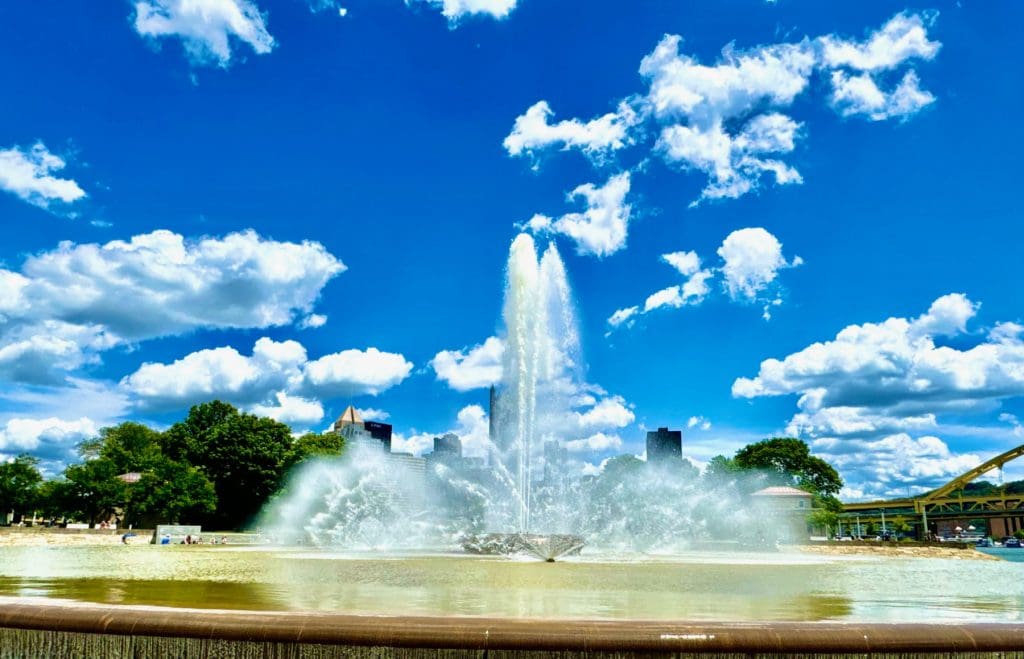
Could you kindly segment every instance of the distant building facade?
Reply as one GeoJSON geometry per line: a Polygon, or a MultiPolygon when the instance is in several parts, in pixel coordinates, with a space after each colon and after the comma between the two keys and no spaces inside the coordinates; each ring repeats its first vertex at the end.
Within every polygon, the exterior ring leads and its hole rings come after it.
{"type": "Polygon", "coordinates": [[[448,433],[440,437],[435,437],[433,441],[433,451],[432,455],[458,458],[462,458],[462,443],[460,438],[455,433],[448,433]]]}
{"type": "Polygon", "coordinates": [[[812,512],[813,496],[808,492],[787,486],[771,486],[751,493],[752,511],[763,520],[770,521],[775,527],[776,535],[787,541],[805,541],[809,534],[808,515],[812,512]]]}
{"type": "Polygon", "coordinates": [[[666,426],[653,431],[648,431],[646,440],[647,458],[648,463],[653,463],[673,461],[680,461],[682,457],[681,447],[682,435],[681,430],[669,430],[666,426]]]}
{"type": "Polygon", "coordinates": [[[392,446],[392,425],[371,421],[364,421],[358,411],[351,404],[335,422],[332,427],[331,432],[341,435],[346,441],[353,445],[357,445],[380,450],[390,453],[392,446]]]}

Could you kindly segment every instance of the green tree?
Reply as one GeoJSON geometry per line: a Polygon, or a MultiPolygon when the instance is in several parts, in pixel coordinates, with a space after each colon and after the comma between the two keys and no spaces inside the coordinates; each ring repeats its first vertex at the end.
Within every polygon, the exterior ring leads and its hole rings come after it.
{"type": "Polygon", "coordinates": [[[38,502],[39,489],[43,479],[38,469],[38,459],[26,454],[18,455],[12,462],[0,463],[0,523],[6,523],[6,515],[11,512],[23,515],[27,512],[31,512],[38,502]]]}
{"type": "Polygon", "coordinates": [[[114,461],[104,458],[95,458],[79,464],[69,465],[64,472],[64,485],[58,486],[58,493],[65,515],[85,521],[92,527],[98,522],[108,518],[124,508],[128,500],[128,484],[116,478],[121,473],[114,461]]]}
{"type": "Polygon", "coordinates": [[[79,448],[80,455],[87,460],[101,458],[110,461],[118,473],[139,472],[149,469],[161,459],[160,434],[144,425],[133,422],[125,422],[118,425],[102,429],[99,437],[83,442],[79,448]]]}
{"type": "Polygon", "coordinates": [[[185,420],[172,426],[164,435],[164,450],[169,457],[195,466],[214,484],[217,500],[217,510],[206,522],[226,528],[240,528],[252,518],[271,494],[280,487],[287,455],[292,445],[290,427],[274,420],[241,413],[232,406],[219,401],[193,406],[185,420]]]}
{"type": "Polygon", "coordinates": [[[748,445],[737,452],[734,460],[737,467],[744,470],[756,470],[766,475],[770,482],[798,487],[822,496],[836,496],[844,483],[837,471],[825,461],[811,454],[806,443],[798,439],[790,438],[772,438],[748,445]]]}
{"type": "Polygon", "coordinates": [[[333,433],[318,434],[314,433],[306,433],[295,440],[286,452],[283,464],[284,471],[288,472],[294,466],[311,457],[324,456],[338,456],[342,454],[344,449],[344,439],[341,435],[333,433]]]}
{"type": "Polygon", "coordinates": [[[186,523],[198,520],[216,510],[217,498],[213,483],[195,467],[165,458],[161,458],[155,462],[149,470],[143,473],[139,481],[131,485],[127,509],[135,523],[148,527],[160,523],[186,523]]]}
{"type": "Polygon", "coordinates": [[[837,512],[824,508],[817,508],[808,514],[808,521],[814,526],[820,528],[825,529],[829,537],[833,537],[838,529],[839,516],[837,512]]]}

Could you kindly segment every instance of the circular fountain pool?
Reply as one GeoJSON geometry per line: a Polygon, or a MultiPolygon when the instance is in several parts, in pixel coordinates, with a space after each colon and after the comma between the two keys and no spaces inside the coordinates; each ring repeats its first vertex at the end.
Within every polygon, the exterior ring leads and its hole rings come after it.
{"type": "Polygon", "coordinates": [[[244,547],[182,546],[138,546],[34,547],[0,547],[0,596],[9,602],[16,598],[217,609],[324,612],[381,615],[489,616],[506,618],[761,621],[939,622],[943,621],[1012,622],[1024,617],[1024,588],[1017,565],[1006,561],[837,557],[792,553],[694,552],[670,556],[605,557],[587,554],[552,564],[531,560],[456,555],[344,554],[315,550],[244,547]]]}

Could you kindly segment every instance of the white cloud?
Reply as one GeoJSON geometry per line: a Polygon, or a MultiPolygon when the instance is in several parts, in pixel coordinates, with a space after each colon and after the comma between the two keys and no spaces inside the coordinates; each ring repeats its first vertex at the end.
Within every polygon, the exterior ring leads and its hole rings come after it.
{"type": "Polygon", "coordinates": [[[680,53],[681,37],[677,35],[665,35],[652,53],[643,58],[639,72],[651,82],[647,97],[658,116],[683,117],[708,126],[719,120],[747,113],[763,103],[779,106],[789,105],[805,89],[816,62],[815,54],[808,43],[771,45],[740,52],[729,46],[723,50],[719,63],[711,66],[699,64],[696,59],[680,53]]]}
{"type": "Polygon", "coordinates": [[[589,183],[578,186],[568,196],[569,201],[582,198],[586,205],[585,211],[566,214],[555,220],[538,214],[524,226],[536,232],[545,231],[566,235],[575,241],[578,253],[603,257],[614,253],[625,247],[631,215],[631,206],[625,202],[630,189],[630,172],[624,172],[611,177],[602,188],[589,183]]]}
{"type": "Polygon", "coordinates": [[[397,452],[405,452],[421,455],[432,451],[434,438],[439,437],[450,432],[458,435],[462,443],[463,456],[482,458],[488,456],[490,447],[489,430],[489,420],[487,414],[480,405],[470,405],[463,408],[458,412],[456,426],[450,430],[434,433],[415,433],[407,437],[400,433],[394,433],[392,441],[392,451],[397,452]]]}
{"type": "Polygon", "coordinates": [[[860,42],[842,39],[834,34],[819,38],[824,64],[830,68],[847,67],[862,71],[876,71],[892,69],[913,58],[932,60],[936,55],[942,44],[928,39],[927,28],[934,20],[934,14],[925,15],[902,13],[893,17],[880,29],[871,34],[867,40],[860,42]]]}
{"type": "MultiPolygon", "coordinates": [[[[928,488],[978,462],[977,456],[951,454],[934,434],[945,432],[957,436],[968,430],[981,435],[995,435],[992,427],[964,427],[957,421],[961,416],[993,414],[1004,400],[1024,396],[1024,343],[999,341],[1003,335],[980,337],[968,333],[967,323],[976,315],[979,306],[960,293],[939,297],[925,313],[915,318],[890,318],[882,322],[846,326],[832,340],[816,343],[780,359],[766,359],[754,378],[738,378],[733,385],[733,396],[748,398],[798,394],[797,410],[786,431],[819,440],[834,455],[845,448],[874,466],[877,456],[867,454],[877,449],[907,455],[924,445],[931,457],[917,465],[901,463],[888,469],[905,474],[907,480],[894,481],[886,487],[928,488]],[[956,337],[959,348],[937,342],[937,337],[956,337]],[[930,433],[914,440],[913,433],[930,433]]],[[[875,494],[886,494],[856,480],[864,475],[844,473],[858,489],[875,494]]]]}
{"type": "Polygon", "coordinates": [[[957,454],[950,451],[946,443],[937,437],[925,436],[914,438],[904,432],[872,440],[827,438],[814,441],[811,447],[814,453],[834,465],[851,485],[858,498],[869,499],[906,496],[930,490],[975,467],[983,461],[975,453],[957,454]]]}
{"type": "Polygon", "coordinates": [[[305,425],[319,421],[324,411],[312,398],[377,394],[398,384],[410,374],[413,365],[401,355],[370,348],[365,351],[349,350],[327,355],[313,361],[308,361],[305,348],[296,341],[277,342],[265,337],[256,342],[251,356],[241,355],[233,346],[196,351],[170,364],[147,363],[121,381],[121,388],[134,397],[141,408],[158,410],[183,408],[213,398],[223,399],[283,420],[287,417],[305,425]]]}
{"type": "MultiPolygon", "coordinates": [[[[653,150],[667,162],[684,171],[703,172],[708,181],[695,204],[708,199],[736,198],[759,188],[765,180],[780,185],[802,184],[802,174],[785,159],[795,151],[804,125],[788,114],[796,99],[811,88],[810,81],[816,72],[833,75],[832,106],[843,115],[863,115],[877,121],[891,118],[906,119],[936,99],[921,88],[916,73],[908,70],[898,83],[888,81],[898,67],[914,59],[932,60],[941,45],[926,36],[935,14],[900,13],[863,42],[832,35],[790,43],[767,44],[743,50],[728,44],[714,63],[704,64],[681,51],[682,37],[667,34],[641,62],[640,72],[647,83],[647,91],[620,101],[618,111],[591,120],[567,119],[551,125],[549,105],[541,100],[520,116],[505,146],[513,155],[547,147],[575,148],[600,157],[624,145],[649,144],[649,136],[655,136],[653,150]],[[883,92],[875,80],[884,78],[893,91],[883,92]]],[[[540,223],[551,218],[537,216],[540,223]]]]}
{"type": "Polygon", "coordinates": [[[635,318],[640,311],[639,305],[616,310],[608,319],[608,324],[613,328],[619,327],[619,326],[624,324],[628,327],[632,325],[635,320],[635,318]]]}
{"type": "Polygon", "coordinates": [[[803,261],[795,259],[791,265],[782,255],[782,245],[775,236],[762,228],[745,228],[730,233],[717,251],[724,263],[722,267],[725,288],[733,299],[755,300],[775,280],[780,269],[799,264],[803,261]]]}
{"type": "Polygon", "coordinates": [[[491,386],[501,381],[503,370],[504,341],[497,337],[489,337],[483,344],[460,350],[447,350],[437,353],[430,363],[438,379],[447,383],[449,387],[458,391],[464,391],[491,386]]]}
{"type": "Polygon", "coordinates": [[[76,420],[67,420],[54,417],[48,418],[10,418],[0,429],[0,459],[27,452],[46,462],[62,462],[72,457],[78,444],[82,441],[98,435],[100,428],[93,420],[83,417],[76,420]]]}
{"type": "Polygon", "coordinates": [[[98,353],[118,345],[205,328],[263,328],[293,323],[298,316],[308,318],[325,284],[346,267],[316,242],[291,243],[268,240],[251,231],[190,241],[170,231],[162,230],[104,244],[60,243],[56,249],[28,257],[19,272],[0,269],[0,359],[0,377],[18,380],[53,381],[56,371],[67,371],[97,360],[98,353]]]}
{"type": "Polygon", "coordinates": [[[773,153],[787,153],[795,149],[795,137],[800,125],[788,117],[775,113],[756,117],[748,122],[738,134],[732,135],[725,130],[722,120],[705,127],[697,125],[675,125],[664,128],[657,146],[667,161],[702,171],[709,176],[709,182],[701,194],[703,199],[737,198],[757,187],[763,174],[772,174],[777,184],[802,183],[802,177],[795,169],[776,159],[761,157],[773,153]]]}
{"type": "Polygon", "coordinates": [[[307,428],[321,421],[324,415],[324,410],[319,401],[310,400],[297,396],[292,396],[280,390],[274,396],[277,403],[269,405],[255,405],[249,408],[249,411],[257,415],[271,418],[294,427],[307,428]]]}
{"type": "Polygon", "coordinates": [[[311,314],[300,320],[299,327],[303,329],[309,329],[321,327],[327,323],[327,316],[320,314],[311,314]]]}
{"type": "Polygon", "coordinates": [[[631,142],[626,131],[638,121],[636,112],[625,102],[621,103],[617,111],[586,122],[574,119],[560,121],[554,124],[548,122],[555,115],[546,101],[539,101],[516,119],[512,131],[505,139],[503,144],[508,153],[513,156],[531,154],[544,149],[559,146],[564,150],[578,148],[594,158],[622,148],[631,142]]]}
{"type": "Polygon", "coordinates": [[[442,14],[453,24],[457,24],[461,20],[472,15],[480,15],[500,19],[506,18],[516,7],[518,0],[406,0],[407,4],[416,1],[425,2],[440,9],[442,14]]]}
{"type": "Polygon", "coordinates": [[[621,438],[615,434],[609,434],[598,432],[586,438],[571,440],[564,443],[564,447],[571,453],[590,452],[601,452],[620,449],[623,443],[621,438]]]}
{"type": "Polygon", "coordinates": [[[52,174],[65,168],[66,162],[60,157],[50,152],[42,142],[37,142],[31,149],[23,150],[16,146],[8,149],[0,150],[0,189],[15,194],[20,198],[39,207],[46,208],[53,202],[72,203],[87,195],[75,180],[58,178],[52,174]]]}
{"type": "Polygon", "coordinates": [[[1016,344],[1021,343],[1024,339],[1024,325],[1013,322],[1002,322],[996,324],[989,333],[989,338],[993,343],[1016,344]]]}
{"type": "Polygon", "coordinates": [[[306,389],[324,395],[348,395],[367,394],[376,395],[396,385],[405,379],[413,369],[413,364],[405,359],[401,354],[384,352],[371,347],[364,351],[353,349],[327,355],[307,364],[305,368],[306,389]]]}
{"type": "Polygon", "coordinates": [[[607,321],[611,329],[623,326],[632,327],[638,316],[663,308],[676,308],[701,304],[711,292],[710,282],[720,275],[723,280],[723,286],[733,300],[763,302],[765,306],[765,318],[770,317],[767,308],[781,304],[775,282],[779,269],[800,265],[803,261],[798,256],[788,262],[782,255],[782,246],[775,236],[760,228],[748,228],[732,232],[717,251],[723,263],[719,268],[701,268],[701,260],[695,252],[675,252],[662,255],[661,260],[687,278],[682,284],[666,287],[649,295],[642,306],[633,306],[617,310],[607,321]],[[766,294],[773,291],[777,294],[772,298],[766,298],[766,294]]]}
{"type": "Polygon", "coordinates": [[[598,429],[623,428],[635,421],[635,414],[627,407],[624,399],[618,396],[614,396],[599,401],[589,409],[583,412],[575,412],[576,425],[580,430],[585,432],[598,429]]]}
{"type": "Polygon", "coordinates": [[[653,310],[664,307],[679,308],[688,305],[696,305],[701,303],[710,291],[707,283],[715,274],[709,270],[699,270],[687,279],[683,285],[668,287],[652,294],[646,299],[643,309],[643,313],[648,313],[653,310]]]}
{"type": "Polygon", "coordinates": [[[962,294],[950,294],[935,300],[928,312],[915,319],[891,318],[883,322],[847,326],[831,341],[816,343],[783,359],[765,359],[756,378],[738,378],[733,385],[733,395],[744,397],[804,393],[803,404],[824,407],[870,405],[874,407],[901,405],[905,408],[939,410],[948,405],[964,408],[976,407],[980,401],[1024,394],[1024,345],[983,341],[966,350],[936,345],[935,336],[962,334],[978,307],[962,294]],[[820,390],[821,395],[807,395],[820,390]]]}
{"type": "Polygon", "coordinates": [[[919,79],[913,71],[907,72],[895,90],[887,94],[879,89],[873,78],[866,73],[852,77],[841,71],[835,71],[832,75],[833,94],[831,103],[843,116],[864,115],[875,121],[883,120],[897,117],[905,119],[935,101],[935,96],[919,88],[919,79]]]}
{"type": "Polygon", "coordinates": [[[701,430],[708,431],[712,426],[711,421],[701,416],[691,416],[687,423],[687,428],[693,428],[697,427],[701,430]]]}
{"type": "Polygon", "coordinates": [[[675,268],[683,277],[690,277],[700,270],[701,260],[695,251],[680,251],[661,255],[660,259],[675,268]]]}
{"type": "Polygon", "coordinates": [[[391,416],[388,412],[384,410],[373,408],[358,408],[357,411],[362,418],[366,421],[385,421],[391,416]]]}
{"type": "Polygon", "coordinates": [[[155,39],[173,37],[180,38],[189,61],[195,65],[214,64],[227,68],[232,58],[232,40],[248,44],[256,54],[268,54],[276,44],[267,30],[264,16],[257,5],[249,0],[142,0],[135,3],[134,27],[139,35],[155,39]]]}

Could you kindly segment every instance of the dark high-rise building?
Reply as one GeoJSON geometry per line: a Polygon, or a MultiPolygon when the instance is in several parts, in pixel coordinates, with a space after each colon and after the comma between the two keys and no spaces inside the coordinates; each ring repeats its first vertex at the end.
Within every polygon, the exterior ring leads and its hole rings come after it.
{"type": "Polygon", "coordinates": [[[364,429],[370,434],[370,436],[386,445],[389,452],[391,449],[392,432],[393,428],[391,424],[372,421],[365,421],[363,424],[364,429]]]}
{"type": "Polygon", "coordinates": [[[663,462],[671,460],[681,460],[681,448],[682,432],[678,430],[669,430],[666,426],[655,431],[648,431],[646,440],[647,454],[647,463],[663,462]]]}

